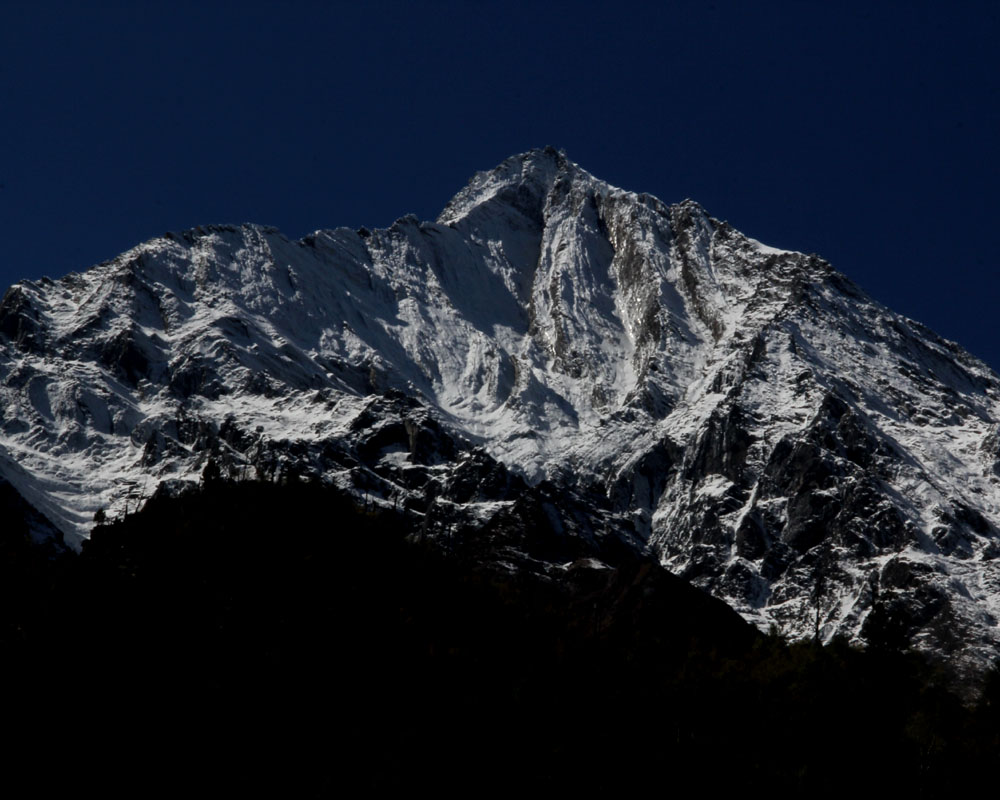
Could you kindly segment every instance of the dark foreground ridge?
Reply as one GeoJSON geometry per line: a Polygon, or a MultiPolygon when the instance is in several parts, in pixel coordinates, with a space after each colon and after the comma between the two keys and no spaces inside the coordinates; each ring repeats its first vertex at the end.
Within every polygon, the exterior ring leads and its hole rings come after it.
{"type": "Polygon", "coordinates": [[[864,654],[843,644],[787,643],[755,632],[732,611],[644,558],[621,553],[611,567],[581,558],[559,579],[498,563],[488,536],[424,544],[407,516],[366,510],[336,491],[308,484],[213,483],[181,498],[152,500],[141,512],[97,528],[80,555],[43,553],[20,536],[3,540],[1,654],[8,697],[9,772],[42,790],[54,785],[141,796],[162,791],[281,791],[291,797],[386,789],[476,795],[533,787],[588,792],[696,787],[833,795],[860,785],[923,797],[956,792],[1000,767],[1000,683],[991,678],[977,707],[962,706],[919,657],[894,651],[890,636],[864,654]]]}

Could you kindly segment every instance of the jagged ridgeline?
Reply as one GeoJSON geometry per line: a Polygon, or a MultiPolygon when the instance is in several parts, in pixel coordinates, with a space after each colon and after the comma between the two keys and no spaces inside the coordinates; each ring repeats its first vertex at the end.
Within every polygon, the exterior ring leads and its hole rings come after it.
{"type": "MultiPolygon", "coordinates": [[[[951,343],[876,303],[819,257],[765,247],[688,200],[674,205],[607,185],[551,148],[523,153],[473,177],[432,223],[405,216],[385,230],[324,230],[294,242],[261,225],[215,226],[158,237],[81,274],[14,285],[0,304],[0,476],[32,511],[25,520],[34,537],[81,546],[99,509],[113,520],[152,496],[196,483],[211,458],[221,478],[275,480],[301,475],[343,488],[372,504],[420,515],[426,536],[441,538],[542,515],[581,552],[651,552],[672,570],[727,602],[763,631],[773,624],[792,637],[868,641],[892,618],[901,638],[972,676],[991,665],[999,642],[1000,382],[992,370],[951,343]]],[[[509,560],[516,564],[531,547],[512,541],[509,560]]],[[[565,565],[537,548],[532,551],[554,572],[565,565]]]]}
{"type": "Polygon", "coordinates": [[[510,791],[529,784],[582,792],[649,789],[671,775],[672,785],[829,794],[865,785],[931,796],[951,796],[999,768],[995,684],[975,709],[963,707],[921,658],[880,647],[862,653],[841,642],[792,644],[759,633],[728,608],[647,559],[622,553],[614,567],[587,558],[571,563],[557,579],[542,569],[510,569],[504,536],[456,535],[446,549],[422,536],[417,515],[359,506],[345,493],[316,485],[211,482],[181,498],[158,498],[137,514],[96,529],[81,551],[46,556],[26,543],[15,553],[10,542],[3,561],[0,653],[10,693],[4,709],[8,730],[18,734],[5,750],[7,785],[26,775],[36,789],[99,786],[106,792],[268,790],[303,796],[369,790],[510,791]]]}

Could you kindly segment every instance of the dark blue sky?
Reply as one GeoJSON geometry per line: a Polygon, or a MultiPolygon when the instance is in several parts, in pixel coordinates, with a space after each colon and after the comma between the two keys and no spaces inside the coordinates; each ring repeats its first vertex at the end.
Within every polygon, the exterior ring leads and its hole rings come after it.
{"type": "Polygon", "coordinates": [[[996,310],[1000,301],[1000,270],[994,242],[1000,216],[1000,3],[887,2],[427,3],[24,3],[3,1],[0,13],[0,283],[83,269],[152,236],[205,223],[249,221],[272,224],[295,238],[322,226],[383,226],[409,211],[431,219],[474,172],[530,147],[555,144],[586,169],[611,183],[673,202],[690,197],[750,235],[776,246],[819,253],[889,306],[924,322],[1000,368],[996,310]]]}

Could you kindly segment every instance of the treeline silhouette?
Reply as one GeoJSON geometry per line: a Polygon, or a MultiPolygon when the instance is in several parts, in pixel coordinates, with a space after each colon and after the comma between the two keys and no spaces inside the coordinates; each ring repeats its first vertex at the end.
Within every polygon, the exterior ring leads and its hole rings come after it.
{"type": "Polygon", "coordinates": [[[863,652],[843,644],[789,643],[754,631],[727,608],[644,558],[623,556],[609,569],[582,560],[556,572],[512,559],[473,532],[450,540],[447,552],[433,541],[421,541],[417,521],[399,514],[362,508],[338,490],[307,484],[211,483],[181,498],[154,498],[139,513],[97,527],[80,554],[42,551],[21,530],[2,537],[0,654],[6,675],[7,769],[38,788],[97,785],[107,794],[147,795],[161,791],[280,791],[290,796],[419,789],[445,794],[493,794],[536,789],[570,792],[701,789],[707,792],[748,789],[829,796],[864,787],[927,797],[955,793],[1000,768],[1000,680],[991,674],[977,704],[963,706],[931,664],[888,643],[863,652]]]}

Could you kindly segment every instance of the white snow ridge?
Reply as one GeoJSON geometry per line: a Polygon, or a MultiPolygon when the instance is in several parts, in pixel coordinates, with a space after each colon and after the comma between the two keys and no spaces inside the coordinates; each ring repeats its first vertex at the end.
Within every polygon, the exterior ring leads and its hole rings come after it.
{"type": "MultiPolygon", "coordinates": [[[[233,478],[307,475],[428,516],[430,532],[506,514],[532,486],[545,486],[554,525],[597,539],[613,534],[656,552],[671,569],[733,605],[749,620],[799,636],[863,638],[873,608],[894,613],[916,646],[980,670],[996,653],[1000,607],[1000,380],[987,366],[920,325],[886,310],[818,257],[769,248],[715,219],[691,200],[673,206],[607,185],[549,147],[519,155],[473,178],[433,223],[406,216],[384,231],[323,230],[295,242],[264,226],[212,226],[154,239],[80,274],[13,285],[0,304],[0,476],[75,546],[87,535],[99,507],[114,517],[157,491],[197,480],[210,456],[233,478]]],[[[36,514],[37,536],[52,529],[36,514]]]]}

